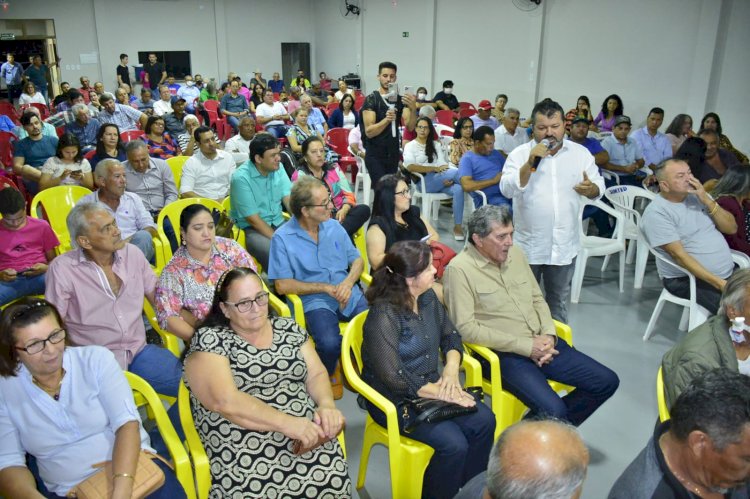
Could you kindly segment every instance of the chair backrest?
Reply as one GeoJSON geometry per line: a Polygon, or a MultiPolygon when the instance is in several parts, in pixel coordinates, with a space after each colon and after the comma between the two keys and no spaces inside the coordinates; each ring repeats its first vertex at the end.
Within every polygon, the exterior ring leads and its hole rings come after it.
{"type": "Polygon", "coordinates": [[[367,389],[373,390],[361,379],[362,363],[361,348],[363,337],[363,326],[369,311],[365,310],[350,320],[344,333],[342,340],[342,367],[350,384],[355,391],[360,392],[367,389]]]}
{"type": "Polygon", "coordinates": [[[330,113],[334,112],[335,110],[339,108],[339,103],[337,102],[329,102],[326,107],[327,112],[329,115],[330,117],[330,113]]]}
{"type": "Polygon", "coordinates": [[[360,111],[363,105],[365,100],[365,96],[363,94],[359,94],[355,96],[355,101],[354,106],[355,110],[360,111]]]}
{"type": "Polygon", "coordinates": [[[178,404],[179,416],[185,437],[183,444],[189,455],[193,466],[197,490],[197,499],[207,499],[211,483],[210,464],[206,452],[196,428],[192,415],[189,392],[181,380],[178,392],[178,404]]]}
{"type": "Polygon", "coordinates": [[[96,155],[96,151],[97,150],[93,149],[84,154],[84,158],[88,160],[90,160],[96,155]]]}
{"type": "Polygon", "coordinates": [[[175,182],[178,193],[180,188],[182,171],[184,164],[191,156],[174,156],[176,157],[168,158],[166,161],[172,172],[175,182]]]}
{"type": "Polygon", "coordinates": [[[40,219],[46,219],[57,236],[60,242],[58,249],[59,254],[66,251],[71,247],[70,235],[66,223],[67,216],[79,199],[93,192],[85,187],[76,185],[63,185],[49,188],[41,191],[34,196],[31,205],[30,213],[32,217],[40,219]]]}
{"type": "Polygon", "coordinates": [[[459,110],[459,118],[470,117],[477,114],[477,110],[469,108],[462,108],[460,109],[459,110]]]}
{"type": "Polygon", "coordinates": [[[364,264],[363,272],[369,274],[370,267],[366,249],[366,235],[364,227],[360,227],[355,233],[352,238],[355,246],[359,252],[364,264]]]}
{"type": "Polygon", "coordinates": [[[18,188],[14,181],[11,178],[4,175],[0,175],[0,190],[1,190],[7,187],[11,187],[17,190],[18,190],[18,188]]]}
{"type": "Polygon", "coordinates": [[[0,163],[7,168],[12,168],[13,164],[13,143],[17,138],[12,132],[4,131],[0,131],[0,163]]]}
{"type": "Polygon", "coordinates": [[[670,414],[669,409],[666,402],[666,397],[663,379],[663,374],[662,367],[660,366],[657,374],[656,385],[656,389],[658,410],[660,421],[663,423],[671,418],[670,414]]]}
{"type": "Polygon", "coordinates": [[[472,103],[468,102],[462,101],[460,102],[459,103],[459,110],[470,109],[476,111],[476,110],[475,106],[472,103]]]}
{"type": "Polygon", "coordinates": [[[19,116],[18,112],[13,104],[7,101],[3,100],[4,101],[0,101],[0,114],[7,115],[10,119],[14,121],[14,122],[18,120],[19,116]]]}
{"type": "Polygon", "coordinates": [[[43,120],[49,117],[50,113],[48,106],[44,104],[38,103],[31,103],[30,106],[31,106],[38,109],[41,115],[43,120]]]}
{"type": "Polygon", "coordinates": [[[329,129],[326,135],[326,143],[337,153],[341,156],[346,156],[348,151],[348,136],[350,131],[349,129],[336,127],[329,129]]]}
{"type": "Polygon", "coordinates": [[[185,198],[174,201],[165,206],[161,211],[157,219],[157,228],[163,247],[165,254],[165,259],[168,261],[172,256],[171,246],[163,228],[164,219],[168,217],[174,229],[178,244],[181,244],[180,223],[180,216],[185,207],[194,204],[201,204],[207,207],[210,211],[217,210],[223,213],[223,206],[214,200],[206,198],[185,198]]]}
{"type": "Polygon", "coordinates": [[[436,112],[435,121],[441,124],[449,127],[453,127],[453,112],[449,110],[440,110],[436,112]]]}
{"type": "Polygon", "coordinates": [[[176,431],[169,418],[161,400],[151,385],[142,378],[126,370],[125,375],[134,393],[147,403],[149,410],[149,415],[153,415],[154,420],[171,456],[175,474],[183,487],[188,498],[196,497],[191,463],[187,453],[176,431]]]}
{"type": "Polygon", "coordinates": [[[220,104],[219,101],[213,100],[207,100],[203,102],[203,106],[205,110],[212,111],[218,113],[219,108],[220,104]]]}
{"type": "Polygon", "coordinates": [[[124,142],[128,142],[137,139],[141,136],[142,136],[144,132],[140,130],[131,130],[129,131],[125,131],[120,133],[121,140],[124,142]]]}
{"type": "Polygon", "coordinates": [[[592,200],[588,199],[580,204],[578,222],[579,220],[579,234],[582,239],[588,237],[584,231],[583,216],[583,211],[587,205],[593,205],[605,212],[610,216],[614,218],[616,222],[614,232],[611,239],[616,239],[622,241],[624,245],[625,227],[625,216],[619,211],[611,207],[600,200],[592,200]]]}

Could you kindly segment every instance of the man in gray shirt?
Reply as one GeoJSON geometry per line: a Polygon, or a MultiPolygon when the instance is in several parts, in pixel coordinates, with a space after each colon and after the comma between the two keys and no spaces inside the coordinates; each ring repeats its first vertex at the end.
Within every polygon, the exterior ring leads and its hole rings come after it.
{"type": "MultiPolygon", "coordinates": [[[[149,148],[142,140],[132,140],[125,145],[127,160],[123,163],[127,180],[126,190],[139,196],[145,207],[156,221],[161,210],[170,203],[178,199],[178,194],[173,174],[165,160],[149,157],[149,148]]],[[[177,243],[174,231],[169,219],[165,217],[164,224],[164,231],[175,251],[177,243]]]]}
{"type": "MultiPolygon", "coordinates": [[[[733,215],[726,211],[706,193],[701,183],[691,174],[689,165],[681,160],[668,159],[656,166],[654,171],[662,193],[646,209],[642,218],[641,227],[650,245],[655,248],[669,260],[686,269],[696,277],[697,292],[696,301],[713,314],[717,313],[722,291],[728,278],[735,269],[730,250],[722,234],[734,234],[738,230],[733,215]]],[[[682,298],[689,298],[689,278],[672,266],[657,260],[657,269],[665,287],[671,293],[682,298]]]]}

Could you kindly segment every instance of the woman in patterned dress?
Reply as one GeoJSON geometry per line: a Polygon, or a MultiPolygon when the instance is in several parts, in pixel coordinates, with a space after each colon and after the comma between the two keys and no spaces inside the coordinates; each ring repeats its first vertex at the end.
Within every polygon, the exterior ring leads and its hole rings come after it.
{"type": "Polygon", "coordinates": [[[149,149],[149,155],[152,157],[165,160],[182,154],[177,141],[172,138],[169,133],[165,131],[165,119],[161,116],[150,116],[144,129],[144,134],[139,137],[146,143],[149,149]]]}
{"type": "Polygon", "coordinates": [[[209,496],[213,498],[274,498],[291,497],[334,498],[351,497],[351,483],[348,476],[348,468],[336,436],[343,428],[344,417],[334,404],[327,373],[305,331],[289,318],[268,316],[268,296],[258,275],[250,268],[236,268],[223,274],[216,288],[211,312],[193,337],[185,359],[185,382],[190,392],[193,417],[211,465],[212,485],[209,496]],[[293,450],[298,439],[305,449],[321,441],[326,442],[298,456],[293,450]]]}
{"type": "Polygon", "coordinates": [[[211,212],[203,205],[196,204],[185,207],[180,216],[181,245],[172,258],[162,271],[156,291],[156,306],[157,318],[161,327],[187,342],[193,335],[196,324],[207,316],[213,301],[215,285],[224,272],[234,267],[250,267],[255,269],[255,264],[249,253],[234,240],[220,237],[216,237],[214,221],[211,212]]]}

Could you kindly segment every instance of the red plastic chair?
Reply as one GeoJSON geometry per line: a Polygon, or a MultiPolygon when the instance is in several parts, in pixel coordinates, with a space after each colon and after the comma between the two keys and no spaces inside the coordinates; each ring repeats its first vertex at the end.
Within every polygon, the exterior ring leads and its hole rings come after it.
{"type": "Polygon", "coordinates": [[[339,108],[339,103],[337,102],[331,102],[327,104],[326,109],[328,115],[329,115],[339,108]]]}
{"type": "Polygon", "coordinates": [[[462,109],[460,108],[458,113],[459,117],[459,118],[470,117],[477,114],[477,110],[468,108],[464,108],[462,109]]]}
{"type": "Polygon", "coordinates": [[[30,106],[32,106],[38,109],[39,110],[42,117],[42,120],[44,120],[50,116],[50,112],[48,107],[44,104],[36,103],[31,103],[30,106]]]}
{"type": "Polygon", "coordinates": [[[19,116],[17,111],[13,104],[7,101],[3,100],[4,101],[0,101],[0,114],[8,116],[15,123],[17,123],[20,116],[19,116]]]}
{"type": "Polygon", "coordinates": [[[357,94],[355,98],[354,109],[359,112],[361,109],[363,105],[365,100],[365,96],[361,94],[357,94]]]}
{"type": "Polygon", "coordinates": [[[278,93],[274,92],[273,94],[274,102],[278,102],[280,97],[280,93],[278,93]]]}
{"type": "Polygon", "coordinates": [[[0,131],[0,163],[6,168],[12,168],[13,164],[13,142],[18,138],[13,133],[5,131],[0,131]]]}
{"type": "Polygon", "coordinates": [[[96,153],[96,151],[97,150],[93,149],[84,154],[84,159],[89,160],[91,160],[96,153]]]}
{"type": "Polygon", "coordinates": [[[449,110],[440,110],[436,112],[435,121],[446,126],[452,127],[454,126],[453,121],[454,116],[453,111],[449,110]]]}
{"type": "Polygon", "coordinates": [[[458,110],[469,109],[474,110],[476,113],[476,109],[475,107],[472,103],[466,102],[459,102],[459,106],[458,110]]]}
{"type": "Polygon", "coordinates": [[[58,138],[62,137],[63,134],[65,134],[65,126],[60,126],[56,128],[56,131],[58,138]]]}
{"type": "Polygon", "coordinates": [[[217,111],[206,108],[207,113],[209,118],[209,126],[215,129],[218,136],[220,140],[226,140],[228,136],[226,128],[228,126],[225,119],[220,118],[217,111]]]}
{"type": "Polygon", "coordinates": [[[218,116],[219,111],[219,107],[220,103],[218,101],[214,100],[207,100],[203,102],[203,106],[205,110],[215,112],[218,116]]]}
{"type": "Polygon", "coordinates": [[[337,153],[340,157],[338,162],[340,167],[343,171],[350,171],[352,179],[356,179],[358,169],[356,159],[350,152],[348,148],[348,137],[350,130],[345,128],[337,128],[339,127],[329,129],[326,135],[326,142],[331,149],[337,153]]]}
{"type": "Polygon", "coordinates": [[[17,190],[18,190],[18,188],[14,181],[3,173],[1,174],[0,175],[0,190],[1,190],[7,187],[11,187],[17,190]]]}
{"type": "Polygon", "coordinates": [[[120,133],[121,140],[124,142],[127,142],[138,139],[142,136],[144,132],[140,130],[132,130],[128,131],[125,131],[120,133]]]}

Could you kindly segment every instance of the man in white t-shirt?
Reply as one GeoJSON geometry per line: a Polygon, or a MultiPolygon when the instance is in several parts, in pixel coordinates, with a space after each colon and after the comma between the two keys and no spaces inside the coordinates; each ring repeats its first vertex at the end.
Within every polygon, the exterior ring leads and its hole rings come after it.
{"type": "Polygon", "coordinates": [[[277,138],[285,137],[287,130],[285,121],[290,119],[287,109],[279,102],[274,102],[272,90],[268,89],[264,91],[264,102],[256,107],[256,118],[259,123],[265,126],[266,131],[277,138]]]}
{"type": "Polygon", "coordinates": [[[232,155],[235,161],[238,166],[249,159],[249,147],[251,142],[255,136],[256,132],[256,124],[255,119],[251,116],[246,116],[239,121],[239,133],[226,141],[224,150],[232,155]]]}
{"type": "Polygon", "coordinates": [[[159,87],[160,96],[160,100],[155,102],[153,106],[153,111],[156,116],[163,116],[173,112],[172,105],[172,96],[169,87],[165,85],[159,87]]]}
{"type": "Polygon", "coordinates": [[[187,160],[184,165],[181,178],[180,193],[183,198],[197,197],[213,199],[220,203],[229,195],[230,184],[232,175],[236,168],[235,163],[231,154],[218,148],[213,130],[205,126],[201,126],[193,132],[199,144],[199,151],[187,160]]]}
{"type": "Polygon", "coordinates": [[[495,149],[500,151],[506,158],[510,153],[516,147],[529,141],[528,135],[525,129],[518,126],[520,113],[516,108],[508,108],[505,113],[502,125],[495,129],[495,149]]]}

